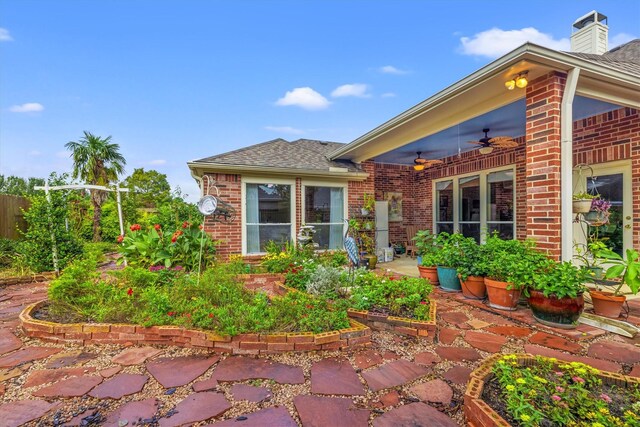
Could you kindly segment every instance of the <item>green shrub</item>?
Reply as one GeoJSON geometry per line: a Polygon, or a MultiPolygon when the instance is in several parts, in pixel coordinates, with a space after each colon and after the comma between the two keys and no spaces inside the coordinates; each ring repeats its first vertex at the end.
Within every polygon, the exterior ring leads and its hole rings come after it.
{"type": "Polygon", "coordinates": [[[151,227],[146,231],[142,231],[139,224],[132,225],[127,232],[126,236],[119,238],[120,242],[118,249],[123,256],[122,260],[126,260],[131,266],[146,267],[157,266],[172,267],[179,266],[188,271],[198,270],[199,263],[202,270],[210,265],[214,259],[217,242],[213,241],[210,236],[202,231],[197,224],[192,224],[185,222],[170,236],[158,225],[151,227]],[[200,250],[202,250],[202,258],[200,259],[200,250]]]}
{"type": "MultiPolygon", "coordinates": [[[[30,268],[35,272],[50,271],[54,270],[53,259],[53,247],[51,235],[52,231],[55,236],[58,259],[58,266],[61,270],[73,259],[81,255],[83,250],[81,242],[66,228],[65,220],[68,215],[68,195],[66,191],[50,191],[51,203],[47,202],[45,194],[41,192],[30,196],[31,207],[23,213],[28,226],[27,231],[24,235],[24,239],[19,242],[18,252],[23,255],[30,268]]],[[[54,184],[65,183],[54,176],[54,184]]]]}
{"type": "Polygon", "coordinates": [[[0,238],[0,267],[7,267],[11,265],[15,255],[17,254],[18,247],[18,243],[17,241],[5,238],[0,238]]]}

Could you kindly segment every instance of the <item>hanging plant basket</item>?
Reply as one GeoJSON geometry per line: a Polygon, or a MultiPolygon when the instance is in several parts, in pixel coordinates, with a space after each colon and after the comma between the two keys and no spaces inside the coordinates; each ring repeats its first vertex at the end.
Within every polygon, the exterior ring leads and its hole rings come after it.
{"type": "Polygon", "coordinates": [[[606,224],[608,221],[607,215],[601,211],[591,210],[584,214],[584,218],[587,223],[592,226],[600,226],[606,224]]]}
{"type": "Polygon", "coordinates": [[[587,213],[589,212],[591,208],[592,200],[590,199],[584,199],[580,200],[574,200],[572,203],[573,209],[573,213],[587,213]]]}

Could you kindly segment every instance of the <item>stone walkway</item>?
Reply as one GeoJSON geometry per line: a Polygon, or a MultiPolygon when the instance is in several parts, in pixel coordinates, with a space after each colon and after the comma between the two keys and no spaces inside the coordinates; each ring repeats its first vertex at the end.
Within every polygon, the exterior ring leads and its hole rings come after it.
{"type": "MultiPolygon", "coordinates": [[[[25,305],[46,298],[46,283],[0,287],[0,425],[5,426],[29,425],[36,426],[124,425],[288,426],[450,426],[463,425],[462,397],[469,374],[486,357],[494,353],[525,352],[585,362],[601,369],[640,376],[640,338],[630,339],[587,331],[572,335],[529,323],[521,316],[504,316],[485,310],[483,306],[467,304],[454,295],[438,293],[438,334],[419,341],[382,332],[374,332],[372,347],[346,352],[292,353],[255,357],[216,354],[190,349],[130,345],[86,346],[51,344],[24,337],[19,328],[18,314],[25,305]]],[[[640,303],[631,305],[633,317],[640,318],[640,303]]]]}

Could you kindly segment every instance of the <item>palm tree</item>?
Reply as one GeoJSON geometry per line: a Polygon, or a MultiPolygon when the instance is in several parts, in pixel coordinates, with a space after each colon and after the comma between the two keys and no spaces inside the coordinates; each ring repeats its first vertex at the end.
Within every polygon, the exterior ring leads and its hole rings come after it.
{"type": "MultiPolygon", "coordinates": [[[[73,163],[73,178],[80,178],[88,184],[103,186],[117,180],[118,175],[123,174],[126,160],[119,152],[119,145],[111,142],[111,136],[102,138],[84,130],[84,136],[78,141],[70,141],[64,146],[72,152],[73,163]]],[[[100,230],[101,208],[108,195],[104,190],[90,190],[92,204],[94,208],[93,225],[93,241],[101,241],[100,230]]]]}

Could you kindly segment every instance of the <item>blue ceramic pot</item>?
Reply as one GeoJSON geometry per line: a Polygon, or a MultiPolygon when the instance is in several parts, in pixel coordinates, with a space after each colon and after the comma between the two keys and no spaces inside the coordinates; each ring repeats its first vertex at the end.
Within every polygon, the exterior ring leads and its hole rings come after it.
{"type": "Polygon", "coordinates": [[[417,265],[422,265],[422,257],[423,256],[419,255],[417,257],[417,265]]]}
{"type": "Polygon", "coordinates": [[[462,288],[455,268],[438,266],[437,269],[439,283],[442,290],[450,292],[461,292],[462,288]]]}

